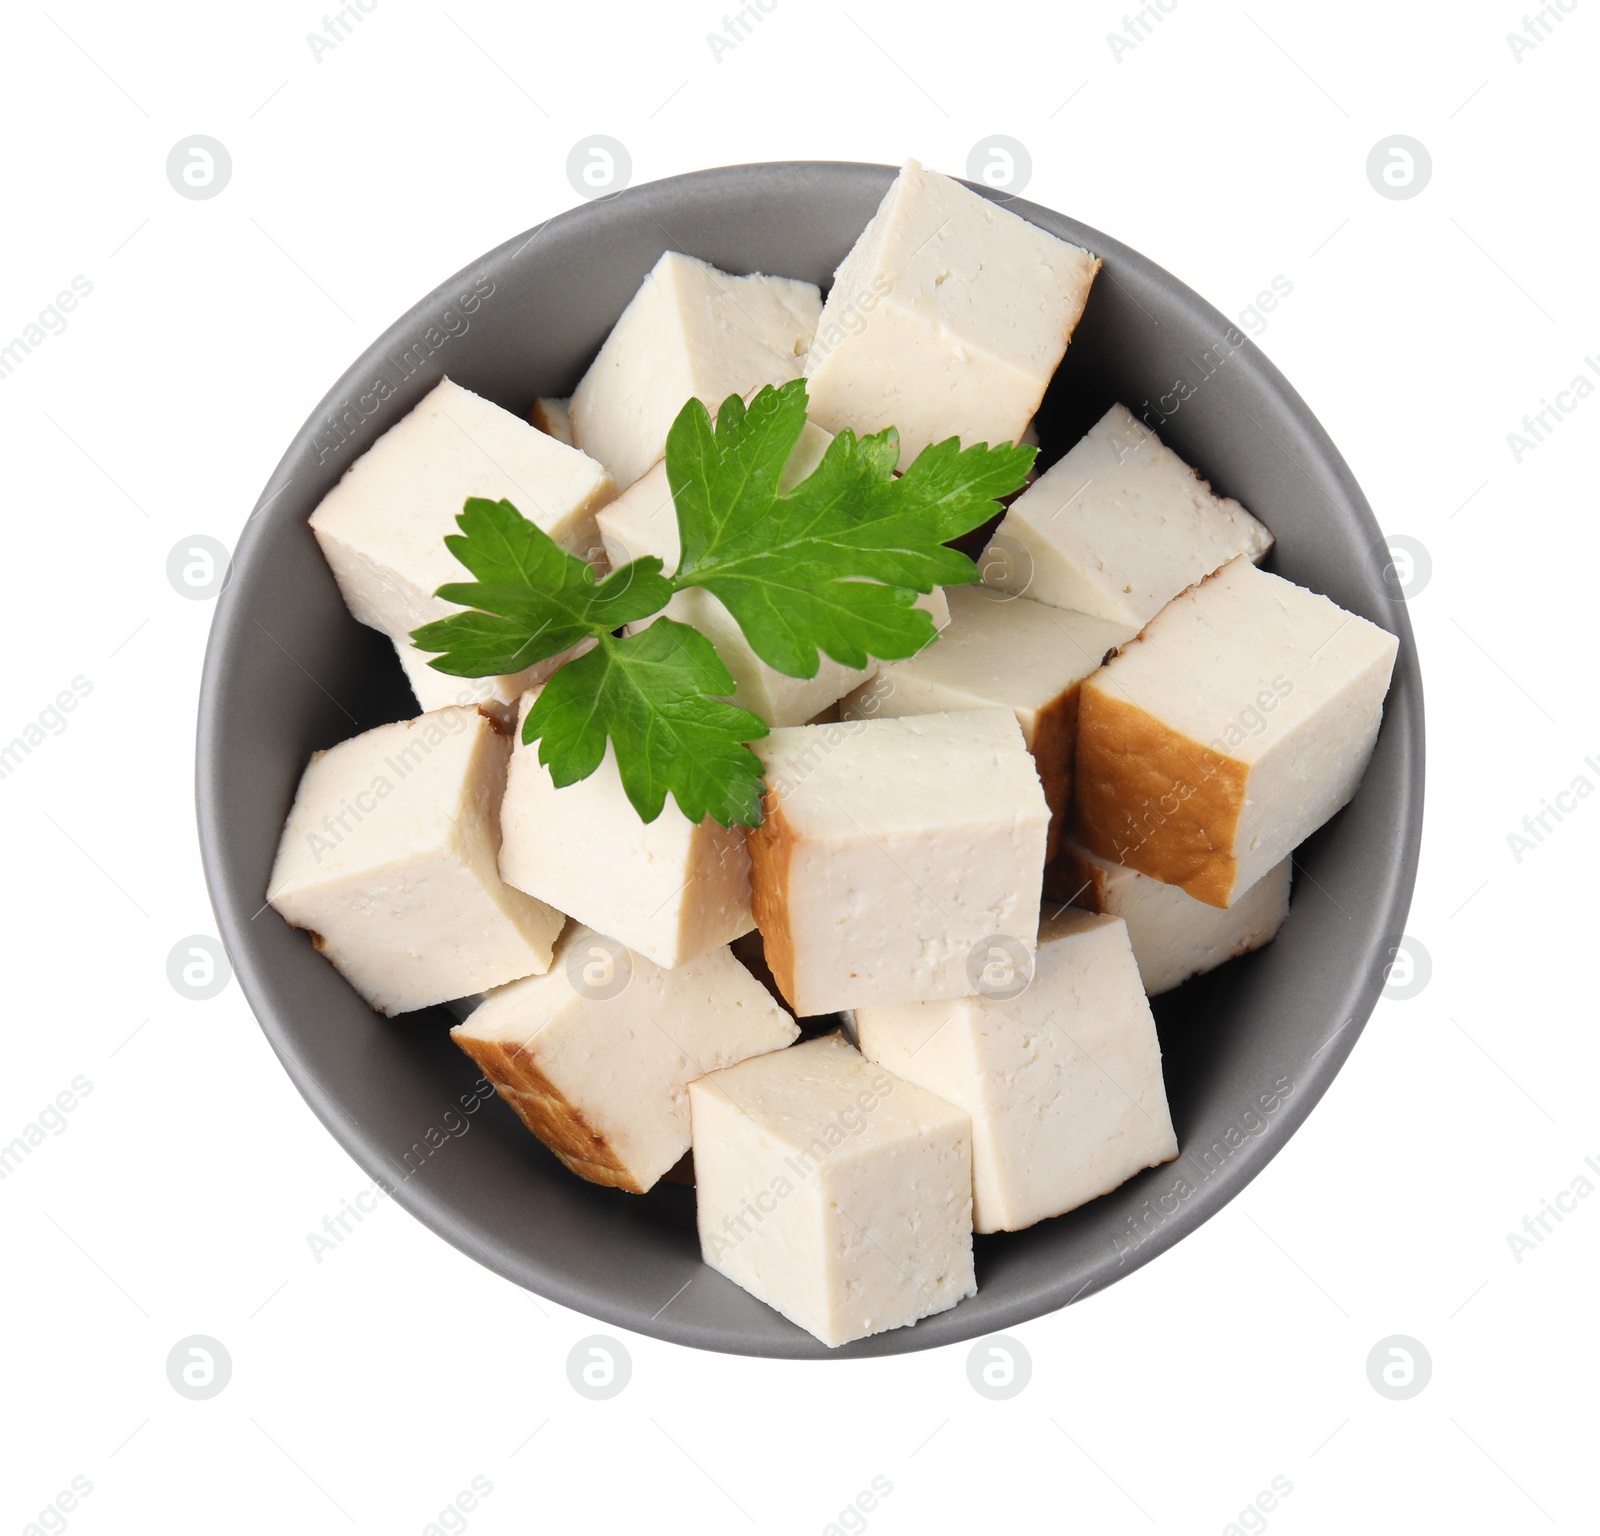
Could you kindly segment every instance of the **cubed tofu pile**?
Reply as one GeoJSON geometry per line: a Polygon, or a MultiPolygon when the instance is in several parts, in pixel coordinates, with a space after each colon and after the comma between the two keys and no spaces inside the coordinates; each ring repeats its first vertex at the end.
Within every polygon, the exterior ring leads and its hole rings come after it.
{"type": "Polygon", "coordinates": [[[267,895],[374,1008],[388,1015],[481,996],[451,1034],[537,1139],[579,1178],[639,1195],[691,1153],[704,1261],[831,1347],[919,1321],[975,1293],[974,1233],[1012,1232],[1079,1207],[1178,1154],[1150,998],[1271,941],[1288,915],[1292,851],[1352,797],[1373,750],[1397,645],[1388,632],[1259,567],[1273,536],[1119,404],[1010,503],[981,564],[984,581],[923,598],[940,636],[912,658],[853,670],[823,657],[815,678],[789,678],[760,660],[725,607],[699,589],[676,594],[666,612],[710,637],[736,681],[734,699],[773,727],[753,745],[768,787],[758,830],[691,822],[672,801],[647,825],[629,803],[611,747],[592,776],[560,788],[516,727],[567,653],[512,677],[447,678],[410,644],[411,630],[456,610],[433,593],[462,574],[444,543],[467,496],[506,498],[600,572],[647,554],[676,569],[680,534],[662,453],[678,410],[806,377],[812,414],[785,485],[809,475],[836,433],[899,428],[903,468],[929,443],[1024,440],[1089,298],[1099,260],[914,161],[904,168],[823,295],[805,281],[728,273],[675,251],[660,256],[569,399],[541,398],[524,420],[445,378],[354,463],[310,521],[351,614],[391,639],[423,713],[319,752],[304,770],[267,895]]]}

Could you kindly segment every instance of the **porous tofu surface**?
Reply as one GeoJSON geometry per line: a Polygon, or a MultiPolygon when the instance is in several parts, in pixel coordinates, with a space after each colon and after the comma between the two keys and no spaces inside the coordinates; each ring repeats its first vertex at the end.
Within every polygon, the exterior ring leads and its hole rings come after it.
{"type": "Polygon", "coordinates": [[[870,433],[892,425],[900,432],[903,468],[928,444],[956,435],[965,442],[1017,441],[1025,433],[1082,313],[1100,261],[952,180],[924,168],[908,160],[835,276],[805,365],[814,417],[826,428],[870,433]]]}
{"type": "Polygon", "coordinates": [[[471,578],[443,541],[459,531],[456,522],[467,498],[507,499],[561,545],[587,559],[601,550],[593,513],[615,494],[616,486],[600,464],[446,378],[356,461],[310,516],[310,524],[354,617],[399,641],[423,624],[461,610],[433,596],[439,586],[471,578]]]}
{"type": "Polygon", "coordinates": [[[861,1050],[870,1059],[963,1107],[972,1115],[976,1231],[1015,1230],[1063,1213],[1115,1188],[1136,1172],[1177,1156],[1177,1145],[1166,1101],[1155,1027],[1122,919],[1069,910],[1041,928],[1031,978],[1012,996],[1009,989],[951,1001],[863,1007],[854,1012],[861,1050]]]}
{"type": "Polygon", "coordinates": [[[698,397],[713,412],[729,395],[742,395],[763,384],[780,384],[799,376],[822,306],[816,285],[788,278],[726,273],[696,258],[668,250],[647,275],[570,399],[569,418],[574,444],[606,466],[620,487],[627,488],[663,456],[669,427],[687,400],[698,397]]]}
{"type": "Polygon", "coordinates": [[[1288,914],[1293,858],[1284,858],[1244,892],[1230,908],[1219,908],[1192,898],[1184,890],[1108,860],[1069,839],[1046,871],[1046,896],[1089,910],[1118,916],[1126,922],[1133,951],[1147,996],[1168,992],[1190,978],[1261,947],[1274,939],[1288,914]]]}
{"type": "Polygon", "coordinates": [[[1274,542],[1268,530],[1236,501],[1220,496],[1147,426],[1119,403],[1009,508],[980,564],[988,583],[1061,608],[1082,612],[1138,630],[1183,590],[1241,554],[1259,561],[1274,542]]]}
{"type": "Polygon", "coordinates": [[[569,446],[573,446],[570,418],[570,398],[540,397],[535,403],[530,413],[530,423],[539,430],[569,446]]]}
{"type": "Polygon", "coordinates": [[[875,676],[841,700],[841,719],[870,719],[1006,705],[1013,709],[1034,758],[1052,815],[1051,854],[1070,801],[1079,685],[1136,632],[1127,626],[1055,608],[981,586],[957,586],[945,592],[950,617],[936,641],[911,658],[882,665],[875,676]]]}
{"type": "MultiPolygon", "coordinates": [[[[501,819],[500,874],[509,883],[608,935],[661,966],[671,968],[754,929],[746,833],[742,827],[723,828],[711,818],[692,824],[669,796],[655,821],[643,823],[627,796],[609,741],[601,764],[591,776],[559,789],[539,758],[539,743],[522,744],[519,729],[509,765],[501,819]]],[[[522,719],[538,694],[531,690],[521,702],[522,719]]]]}
{"type": "Polygon", "coordinates": [[[637,1193],[650,1189],[690,1148],[688,1085],[694,1079],[761,1053],[781,1050],[795,1039],[798,1027],[725,947],[717,947],[670,971],[575,922],[564,931],[551,972],[497,989],[451,1033],[525,1123],[572,1171],[589,1180],[637,1193]]]}
{"type": "Polygon", "coordinates": [[[883,664],[877,679],[844,700],[843,717],[892,716],[1004,705],[1013,709],[1031,748],[1038,718],[1138,632],[1130,626],[1067,611],[976,585],[947,588],[949,620],[936,641],[911,658],[883,664]]]}
{"type": "Polygon", "coordinates": [[[1009,935],[1029,949],[1034,942],[1049,820],[1048,804],[1013,710],[997,708],[783,729],[754,744],[768,775],[764,824],[751,835],[753,905],[770,964],[784,994],[799,1014],[824,1013],[870,1002],[964,995],[973,988],[967,966],[976,944],[994,934],[1009,935]]]}
{"type": "Polygon", "coordinates": [[[1390,632],[1239,557],[1176,599],[1082,689],[1076,765],[1076,836],[1096,853],[1176,885],[1214,906],[1228,906],[1352,798],[1373,751],[1397,649],[1390,632]]]}
{"type": "Polygon", "coordinates": [[[502,883],[498,872],[499,810],[510,743],[490,719],[474,707],[452,707],[369,731],[315,756],[305,771],[282,836],[267,892],[269,901],[292,925],[309,930],[321,951],[374,1007],[390,1015],[457,998],[547,969],[564,918],[560,912],[502,883]]]}
{"type": "Polygon", "coordinates": [[[695,1157],[697,1220],[705,1261],[831,1347],[911,1323],[974,1294],[970,1119],[963,1110],[868,1063],[839,1035],[830,1035],[701,1078],[690,1086],[695,1157]]]}
{"type": "Polygon", "coordinates": [[[1137,642],[1124,647],[1094,686],[1111,695],[1119,694],[1192,740],[1217,747],[1233,760],[1252,765],[1265,761],[1290,736],[1343,700],[1351,683],[1375,673],[1386,683],[1397,647],[1396,636],[1365,619],[1348,613],[1326,598],[1238,558],[1173,603],[1137,642]],[[1263,692],[1279,696],[1269,712],[1260,705],[1263,692]]]}

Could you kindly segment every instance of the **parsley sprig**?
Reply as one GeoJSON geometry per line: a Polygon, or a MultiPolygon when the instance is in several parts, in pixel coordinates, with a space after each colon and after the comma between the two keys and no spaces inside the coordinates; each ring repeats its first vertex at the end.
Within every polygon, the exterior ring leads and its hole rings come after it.
{"type": "Polygon", "coordinates": [[[784,492],[779,483],[806,425],[807,389],[800,380],[723,402],[715,421],[699,399],[687,402],[667,436],[666,469],[679,524],[682,558],[670,577],[655,556],[632,561],[599,580],[589,563],[563,549],[508,502],[469,498],[447,547],[476,580],[442,586],[437,596],[467,610],[414,630],[412,639],[441,673],[469,677],[514,673],[590,639],[594,646],[559,668],[541,690],[522,728],[559,787],[594,773],[610,740],[628,799],[646,823],[658,817],[669,792],[688,819],[760,825],[761,763],[745,744],[769,732],[760,717],[727,702],[735,681],[711,642],[692,627],[663,616],[627,635],[622,628],[659,614],[676,591],[701,587],[726,605],[756,656],[786,676],[813,678],[824,654],[849,668],[911,656],[936,637],[932,619],[915,605],[918,594],[979,579],[977,566],[947,544],[998,512],[997,499],[1022,485],[1036,450],[1015,445],[961,447],[955,437],[929,447],[897,478],[898,436],[893,427],[867,437],[841,431],[810,475],[784,492]]]}

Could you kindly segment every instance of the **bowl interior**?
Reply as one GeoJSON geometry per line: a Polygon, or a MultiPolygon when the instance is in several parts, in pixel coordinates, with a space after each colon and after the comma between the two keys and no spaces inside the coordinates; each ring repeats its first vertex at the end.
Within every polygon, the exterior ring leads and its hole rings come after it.
{"type": "Polygon", "coordinates": [[[763,1355],[837,1358],[926,1348],[997,1331],[1090,1294],[1153,1257],[1230,1200],[1283,1144],[1335,1074],[1374,1004],[1409,904],[1422,818],[1421,684],[1405,610],[1383,575],[1388,558],[1371,512],[1339,454],[1280,373],[1211,306],[1139,254],[1070,219],[1016,200],[1016,212],[1105,259],[1086,312],[1039,416],[1043,465],[1055,460],[1115,400],[1144,415],[1176,451],[1262,519],[1278,538],[1269,567],[1399,634],[1401,650],[1375,758],[1355,802],[1297,852],[1292,912],[1276,943],[1156,1001],[1179,1158],[1077,1211],[1024,1232],[977,1239],[978,1296],[926,1321],[831,1352],[699,1261],[691,1188],[666,1183],[642,1198],[586,1185],[565,1171],[479,1083],[476,1068],[449,1040],[443,1008],[388,1021],[372,1012],[307,942],[262,905],[279,831],[309,753],[416,710],[388,642],[351,620],[305,521],[346,467],[444,375],[520,414],[539,396],[568,394],[645,273],[666,248],[690,252],[733,272],[767,271],[826,283],[895,174],[886,166],[798,163],[724,168],[640,187],[560,216],[493,252],[443,285],[383,335],[332,389],[290,446],[242,535],[215,618],[201,693],[197,792],[203,856],[221,933],[256,1016],[303,1095],[366,1172],[430,1227],[482,1263],[536,1292],[614,1324],[698,1347],[763,1355]]]}

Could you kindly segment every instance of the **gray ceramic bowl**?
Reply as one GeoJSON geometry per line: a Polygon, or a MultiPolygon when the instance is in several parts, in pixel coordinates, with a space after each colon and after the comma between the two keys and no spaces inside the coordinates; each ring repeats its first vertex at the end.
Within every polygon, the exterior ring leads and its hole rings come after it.
{"type": "Polygon", "coordinates": [[[1375,1002],[1408,908],[1419,844],[1423,796],[1423,710],[1417,656],[1377,523],[1345,463],[1295,391],[1226,318],[1167,273],[1109,237],[1041,207],[1013,200],[1022,217],[1105,258],[1086,313],[1039,418],[1045,464],[1057,457],[1114,401],[1164,410],[1163,439],[1266,522],[1278,538],[1270,566],[1399,634],[1400,655],[1375,757],[1356,800],[1298,852],[1292,914],[1275,944],[1157,1001],[1166,1080],[1183,1156],[1071,1214],[1019,1233],[977,1239],[978,1295],[925,1322],[831,1351],[699,1262],[691,1188],[668,1184],[638,1198],[574,1179],[493,1099],[468,1113],[477,1070],[448,1039],[443,1009],[387,1020],[371,1011],[300,934],[261,907],[280,827],[309,753],[415,709],[387,642],[350,619],[306,525],[307,516],[355,457],[445,374],[521,415],[538,395],[567,395],[646,272],[665,248],[690,252],[734,272],[774,272],[825,284],[893,178],[888,167],[791,162],[723,168],[639,187],[571,211],[504,245],[440,287],[385,333],[330,391],[291,444],[241,537],[206,655],[198,728],[198,816],[205,868],[222,935],[247,998],[294,1082],[339,1142],[415,1216],[481,1263],[535,1292],[610,1323],[700,1348],[801,1359],[875,1355],[943,1345],[1004,1329],[1087,1296],[1150,1260],[1223,1207],[1284,1144],[1336,1074],[1375,1002]]]}

